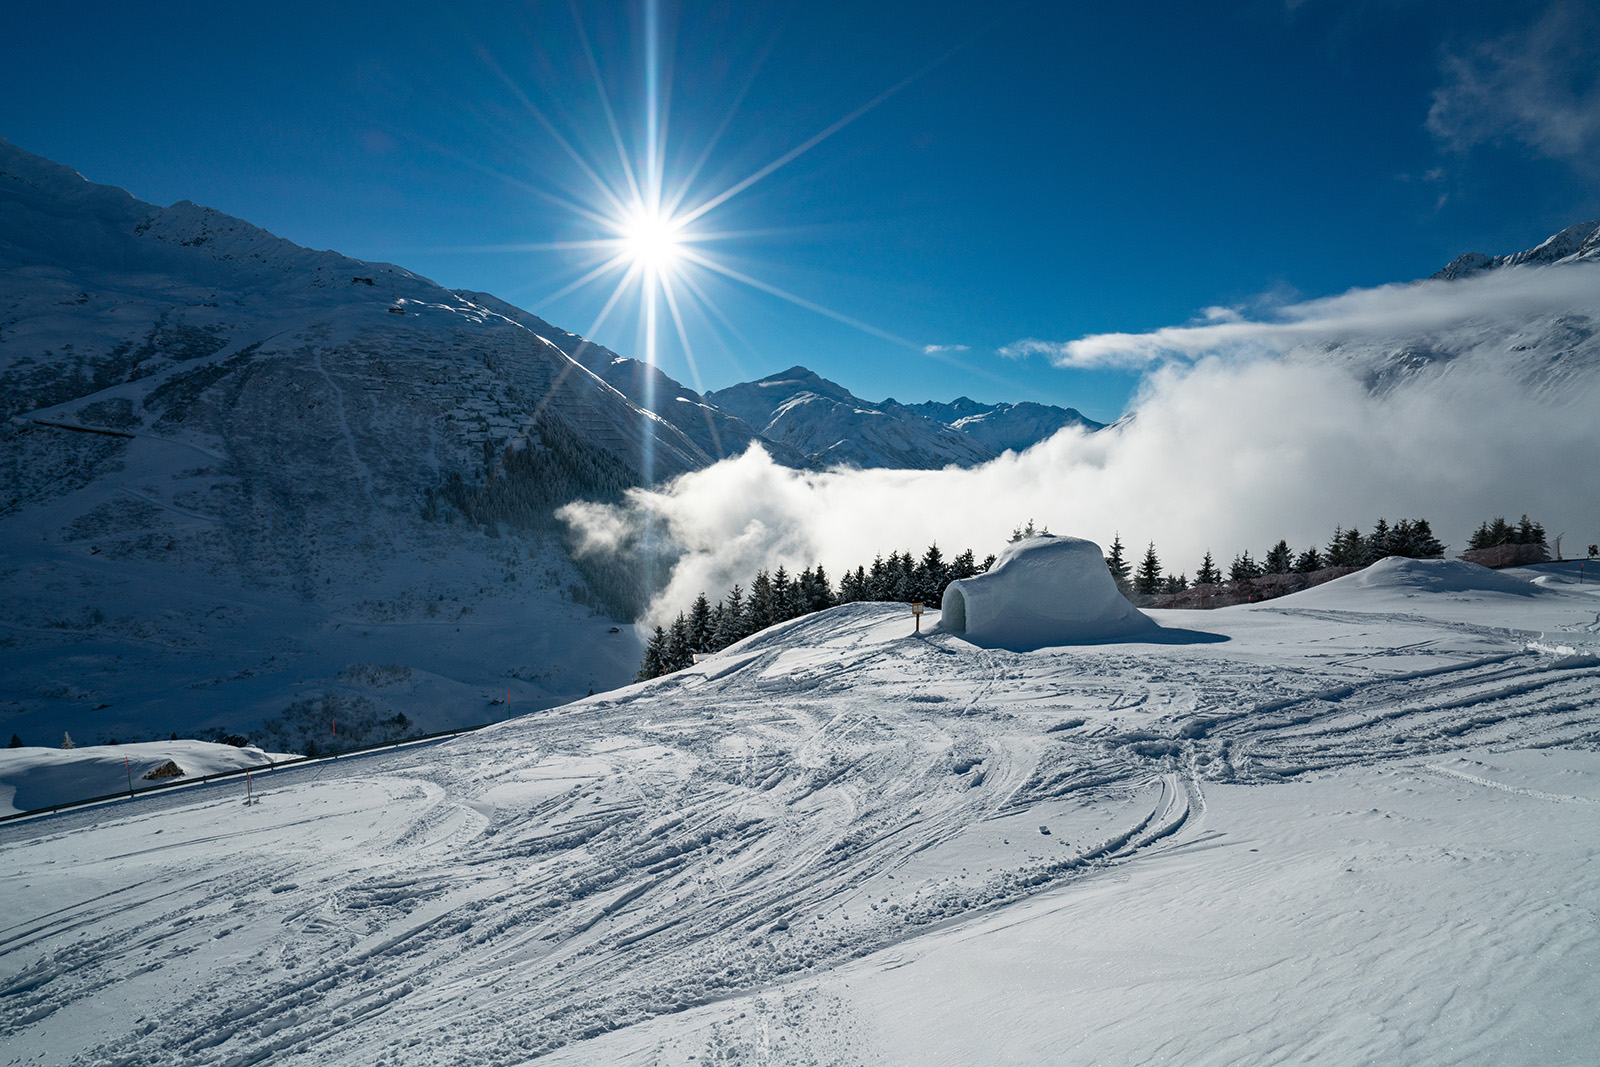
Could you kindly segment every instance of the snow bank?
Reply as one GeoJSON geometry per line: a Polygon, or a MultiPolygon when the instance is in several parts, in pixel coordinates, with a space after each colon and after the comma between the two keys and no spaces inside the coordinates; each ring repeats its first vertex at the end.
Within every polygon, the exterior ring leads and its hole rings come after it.
{"type": "Polygon", "coordinates": [[[1132,606],[1116,588],[1098,544],[1079,538],[1043,535],[1016,542],[1006,549],[987,573],[949,584],[942,599],[941,628],[980,645],[1024,651],[1042,647],[1131,637],[1157,628],[1155,623],[1132,606]]]}
{"type": "Polygon", "coordinates": [[[1363,570],[1328,583],[1301,596],[1320,593],[1331,595],[1362,589],[1409,593],[1498,593],[1525,596],[1535,596],[1542,591],[1525,577],[1492,570],[1477,564],[1456,560],[1388,557],[1363,570]]]}
{"type": "Polygon", "coordinates": [[[0,749],[0,816],[126,791],[130,782],[136,791],[167,783],[298,758],[290,754],[269,754],[254,746],[239,747],[193,740],[63,748],[31,747],[0,749]],[[160,771],[171,761],[181,774],[166,773],[148,779],[143,776],[160,771]]]}

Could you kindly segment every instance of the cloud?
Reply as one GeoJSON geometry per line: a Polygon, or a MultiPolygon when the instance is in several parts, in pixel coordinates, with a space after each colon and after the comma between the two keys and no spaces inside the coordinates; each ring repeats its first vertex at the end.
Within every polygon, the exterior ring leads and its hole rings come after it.
{"type": "Polygon", "coordinates": [[[1281,537],[1297,548],[1326,543],[1335,523],[1369,528],[1377,518],[1426,517],[1457,550],[1482,518],[1528,512],[1573,543],[1600,541],[1600,464],[1594,464],[1594,412],[1600,409],[1600,269],[1572,266],[1498,272],[1462,282],[1388,287],[1295,306],[1287,323],[1224,322],[1137,335],[1202,355],[1153,367],[1128,418],[1094,435],[1070,428],[1028,450],[970,469],[797,471],[778,466],[758,449],[654,489],[633,491],[623,506],[570,509],[563,514],[575,529],[615,543],[623,530],[651,528],[669,548],[666,587],[652,608],[656,619],[675,614],[703,590],[714,598],[763,567],[825,565],[833,576],[891,550],[920,550],[934,540],[949,554],[970,546],[980,556],[1000,549],[1012,528],[1028,519],[1105,544],[1118,532],[1134,551],[1152,540],[1165,563],[1192,576],[1208,548],[1224,563],[1243,548],[1260,555],[1281,537]],[[1373,335],[1409,327],[1379,343],[1349,343],[1352,333],[1373,335]]]}
{"type": "Polygon", "coordinates": [[[930,355],[939,353],[952,352],[961,352],[970,351],[969,346],[958,344],[944,345],[928,344],[923,347],[923,352],[930,355]]]}
{"type": "Polygon", "coordinates": [[[1457,281],[1426,281],[1353,290],[1340,295],[1284,305],[1259,318],[1248,318],[1234,309],[1209,308],[1202,322],[1141,333],[1098,334],[1063,343],[1028,339],[1006,347],[1027,346],[1030,353],[1045,354],[1060,367],[1143,366],[1166,361],[1196,359],[1206,355],[1255,356],[1277,354],[1303,344],[1368,342],[1435,332],[1486,319],[1534,315],[1591,303],[1600,283],[1600,275],[1589,265],[1573,265],[1550,271],[1534,268],[1505,269],[1457,281]]]}
{"type": "Polygon", "coordinates": [[[1448,146],[1461,152],[1482,143],[1517,140],[1544,156],[1574,163],[1586,170],[1600,169],[1600,66],[1594,61],[1600,42],[1600,18],[1587,4],[1555,3],[1532,26],[1461,53],[1447,53],[1443,62],[1445,81],[1435,90],[1427,121],[1428,130],[1448,146]]]}
{"type": "Polygon", "coordinates": [[[1024,338],[996,349],[998,355],[1010,359],[1022,359],[1037,355],[1042,355],[1053,360],[1060,347],[1059,343],[1032,338],[1024,338]]]}

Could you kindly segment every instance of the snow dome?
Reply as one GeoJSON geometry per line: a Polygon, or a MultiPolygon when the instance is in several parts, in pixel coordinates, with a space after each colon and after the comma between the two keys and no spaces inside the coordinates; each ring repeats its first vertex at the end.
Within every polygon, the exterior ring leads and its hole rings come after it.
{"type": "Polygon", "coordinates": [[[1125,638],[1156,629],[1156,624],[1132,606],[1117,589],[1098,545],[1088,540],[1045,534],[1010,544],[987,573],[950,583],[942,598],[941,628],[980,645],[1024,651],[1048,646],[1125,638]]]}

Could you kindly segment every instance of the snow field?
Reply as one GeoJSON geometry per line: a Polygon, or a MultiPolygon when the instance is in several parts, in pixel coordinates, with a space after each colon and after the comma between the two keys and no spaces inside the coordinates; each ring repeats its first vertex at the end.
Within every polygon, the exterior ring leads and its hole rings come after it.
{"type": "Polygon", "coordinates": [[[506,722],[448,743],[272,772],[260,806],[221,784],[0,827],[0,894],[22,905],[0,928],[0,1044],[20,1063],[348,1064],[689,1063],[1257,1062],[1416,1063],[1515,1062],[1524,1045],[1557,1065],[1594,1046],[1596,876],[1589,870],[1598,768],[1600,596],[1569,586],[1441,595],[1331,582],[1312,607],[1295,598],[1210,612],[1152,612],[1162,627],[1213,638],[1062,647],[1023,654],[980,648],[945,633],[914,637],[903,607],[856,604],[774,627],[675,675],[506,722]]]}

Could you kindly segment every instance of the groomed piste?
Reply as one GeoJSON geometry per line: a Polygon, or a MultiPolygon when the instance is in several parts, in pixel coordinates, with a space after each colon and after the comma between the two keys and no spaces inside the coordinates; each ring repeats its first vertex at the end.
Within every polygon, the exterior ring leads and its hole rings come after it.
{"type": "Polygon", "coordinates": [[[1156,624],[1127,601],[1112,579],[1099,546],[1085,539],[1045,534],[1017,541],[1006,548],[986,573],[949,584],[941,602],[941,628],[980,646],[1026,651],[1052,646],[1126,639],[1157,630],[1156,624]]]}

